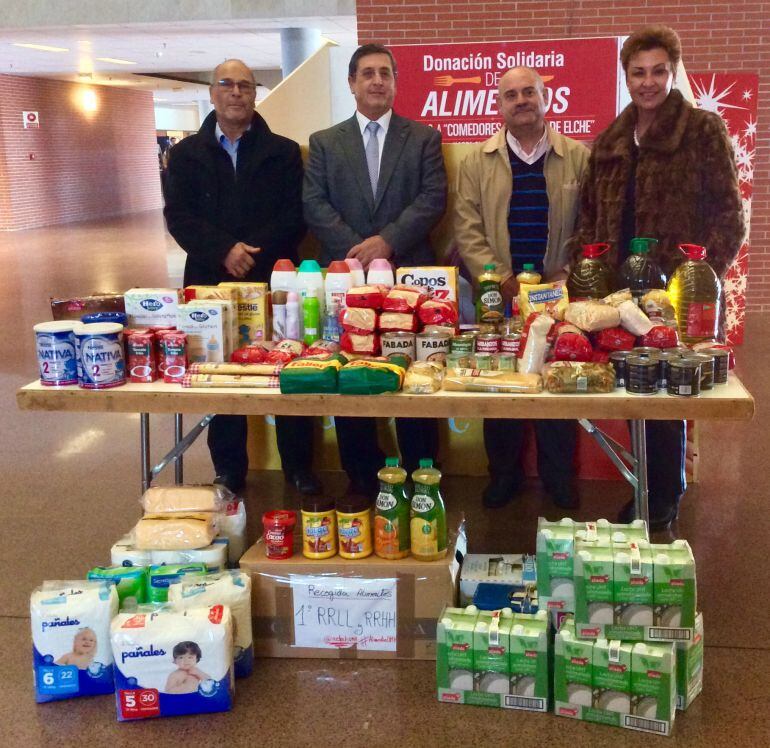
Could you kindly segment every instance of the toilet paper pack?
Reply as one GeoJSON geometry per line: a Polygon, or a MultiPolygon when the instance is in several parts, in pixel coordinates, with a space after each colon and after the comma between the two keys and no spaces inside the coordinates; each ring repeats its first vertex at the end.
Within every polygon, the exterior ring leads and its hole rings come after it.
{"type": "Polygon", "coordinates": [[[102,581],[47,581],[32,592],[30,605],[33,652],[33,669],[36,699],[38,703],[83,696],[112,693],[114,689],[113,680],[113,658],[109,640],[110,621],[118,612],[118,595],[114,584],[102,581]]]}
{"type": "Polygon", "coordinates": [[[154,550],[150,552],[152,565],[204,564],[210,573],[215,573],[225,570],[227,566],[229,544],[226,538],[215,537],[211,545],[202,548],[177,551],[167,550],[154,550]]]}
{"type": "Polygon", "coordinates": [[[182,578],[168,587],[168,602],[172,608],[182,610],[192,607],[221,604],[229,606],[233,618],[234,634],[234,673],[236,678],[245,677],[251,674],[254,662],[251,605],[251,579],[249,575],[239,571],[226,571],[218,574],[210,574],[203,577],[182,578]]]}
{"type": "Polygon", "coordinates": [[[521,614],[514,614],[509,643],[510,652],[511,696],[506,698],[504,706],[511,708],[524,709],[534,711],[547,711],[549,703],[550,680],[549,675],[549,648],[548,615],[544,610],[531,615],[521,614]]]}
{"type": "Polygon", "coordinates": [[[682,641],[676,642],[677,699],[676,706],[678,710],[685,711],[702,691],[703,681],[703,666],[704,648],[703,617],[701,613],[696,614],[693,637],[691,641],[682,641]]]}
{"type": "Polygon", "coordinates": [[[133,536],[129,534],[123,537],[112,546],[111,551],[111,564],[114,566],[123,566],[128,567],[135,566],[144,567],[148,566],[152,563],[151,556],[151,551],[137,548],[133,545],[133,536]]]}
{"type": "Polygon", "coordinates": [[[111,640],[115,663],[115,685],[118,721],[231,710],[234,686],[232,667],[233,649],[233,627],[230,609],[222,604],[181,610],[141,608],[136,613],[121,613],[111,623],[111,640]]]}

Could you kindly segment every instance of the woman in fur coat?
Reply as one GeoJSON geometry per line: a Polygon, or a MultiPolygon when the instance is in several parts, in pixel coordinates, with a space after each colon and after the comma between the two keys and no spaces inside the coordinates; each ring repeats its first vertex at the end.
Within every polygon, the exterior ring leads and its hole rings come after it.
{"type": "MultiPolygon", "coordinates": [[[[744,223],[733,150],[724,124],[716,114],[693,108],[672,85],[681,55],[680,37],[670,28],[659,25],[646,28],[628,37],[620,53],[632,102],[595,141],[582,186],[578,234],[573,238],[574,256],[579,256],[581,245],[596,242],[609,242],[609,263],[618,268],[628,256],[630,240],[636,236],[658,238],[654,257],[669,277],[683,257],[677,245],[689,242],[707,247],[709,263],[722,278],[736,256],[744,237],[744,223]]],[[[650,529],[666,529],[677,516],[680,499],[686,488],[684,468],[686,437],[684,421],[647,421],[647,443],[650,529]]],[[[633,501],[624,508],[620,520],[631,520],[635,514],[633,501]]]]}

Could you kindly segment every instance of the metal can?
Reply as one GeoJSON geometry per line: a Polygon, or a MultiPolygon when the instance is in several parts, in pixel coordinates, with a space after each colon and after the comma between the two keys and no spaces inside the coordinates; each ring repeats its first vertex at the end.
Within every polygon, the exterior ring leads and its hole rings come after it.
{"type": "Polygon", "coordinates": [[[714,364],[714,385],[726,384],[728,380],[729,363],[730,359],[730,351],[720,348],[709,348],[698,351],[702,354],[712,356],[714,364]]]}
{"type": "Polygon", "coordinates": [[[493,354],[485,352],[477,352],[473,357],[473,368],[480,370],[492,370],[492,360],[493,354]]]}
{"type": "Polygon", "coordinates": [[[657,355],[658,365],[658,382],[657,389],[664,391],[667,389],[668,373],[669,362],[680,357],[676,354],[663,351],[659,351],[657,355]]]}
{"type": "Polygon", "coordinates": [[[41,384],[49,386],[60,386],[78,384],[78,375],[76,338],[74,330],[81,325],[77,321],[61,321],[47,322],[36,324],[33,329],[36,335],[36,346],[41,384]]]}
{"type": "Polygon", "coordinates": [[[498,325],[497,323],[480,323],[478,327],[479,327],[479,335],[484,334],[499,334],[498,325]]]}
{"type": "Polygon", "coordinates": [[[627,379],[627,360],[629,353],[628,351],[616,351],[609,354],[609,359],[615,371],[615,388],[625,388],[627,379]]]}
{"type": "Polygon", "coordinates": [[[470,368],[471,362],[471,354],[466,352],[450,351],[446,356],[446,368],[470,368]]]}
{"type": "Polygon", "coordinates": [[[122,336],[123,326],[116,323],[96,323],[94,324],[81,324],[76,330],[80,353],[82,378],[79,383],[81,387],[88,389],[104,389],[122,385],[126,383],[126,369],[122,336]]]}
{"type": "Polygon", "coordinates": [[[475,349],[476,347],[476,352],[491,353],[499,353],[501,349],[501,335],[497,333],[488,333],[486,334],[479,334],[476,338],[475,349]]]}
{"type": "Polygon", "coordinates": [[[515,371],[517,362],[516,356],[510,353],[500,353],[497,357],[497,369],[500,370],[515,371]]]}
{"type": "Polygon", "coordinates": [[[651,395],[655,394],[657,390],[658,372],[658,362],[655,358],[633,355],[628,357],[626,361],[627,369],[626,391],[630,394],[641,395],[651,395]]]}
{"type": "Polygon", "coordinates": [[[712,356],[698,352],[689,355],[684,358],[698,362],[701,368],[700,377],[700,390],[704,391],[713,389],[714,381],[714,359],[712,356]]]}
{"type": "Polygon", "coordinates": [[[669,363],[668,384],[667,389],[668,395],[679,396],[698,396],[700,393],[700,384],[701,378],[700,367],[700,363],[690,358],[681,358],[677,359],[672,359],[669,363]]]}
{"type": "Polygon", "coordinates": [[[520,349],[521,341],[522,336],[520,332],[514,332],[501,336],[501,352],[503,353],[517,355],[520,349]]]}
{"type": "Polygon", "coordinates": [[[474,352],[475,346],[475,335],[466,333],[452,337],[450,341],[450,352],[455,353],[470,353],[474,352]]]}
{"type": "Polygon", "coordinates": [[[631,354],[648,358],[657,358],[658,354],[660,353],[660,349],[652,347],[636,347],[631,350],[631,354]]]}
{"type": "Polygon", "coordinates": [[[449,334],[437,332],[423,332],[416,335],[416,361],[428,361],[445,362],[446,356],[449,350],[451,335],[449,334]]]}
{"type": "Polygon", "coordinates": [[[415,360],[416,348],[415,342],[416,338],[415,333],[405,332],[390,332],[382,334],[380,338],[382,355],[386,356],[393,353],[396,353],[408,356],[411,361],[415,360]]]}

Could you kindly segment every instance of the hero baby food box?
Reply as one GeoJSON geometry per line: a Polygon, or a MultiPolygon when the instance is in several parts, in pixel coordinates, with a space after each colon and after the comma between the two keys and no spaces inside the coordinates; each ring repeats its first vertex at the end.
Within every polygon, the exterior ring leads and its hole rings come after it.
{"type": "Polygon", "coordinates": [[[181,301],[181,294],[179,289],[165,288],[133,288],[125,292],[124,297],[125,310],[128,326],[132,328],[157,327],[174,327],[176,323],[177,308],[181,301]]]}

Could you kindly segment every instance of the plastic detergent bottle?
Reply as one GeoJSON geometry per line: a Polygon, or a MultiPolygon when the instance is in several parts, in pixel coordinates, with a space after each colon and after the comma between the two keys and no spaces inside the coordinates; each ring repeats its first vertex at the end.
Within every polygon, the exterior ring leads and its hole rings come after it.
{"type": "Polygon", "coordinates": [[[334,261],[329,264],[326,274],[325,281],[325,306],[327,310],[331,308],[333,299],[337,302],[338,311],[346,306],[346,294],[348,290],[352,285],[352,276],[346,262],[342,261],[334,261]]]}
{"type": "Polygon", "coordinates": [[[395,284],[395,280],[393,270],[389,261],[385,259],[379,258],[373,260],[370,264],[367,273],[366,284],[377,284],[392,288],[395,284]]]}
{"type": "Polygon", "coordinates": [[[721,282],[713,269],[706,261],[707,251],[705,247],[692,244],[680,244],[679,248],[687,259],[677,267],[671,277],[667,289],[675,312],[680,339],[684,343],[691,344],[717,337],[720,314],[721,292],[721,282]]]}
{"type": "Polygon", "coordinates": [[[270,291],[284,291],[286,292],[296,290],[296,278],[297,274],[294,265],[291,260],[285,259],[279,259],[274,266],[270,278],[270,291]]]}
{"type": "Polygon", "coordinates": [[[432,561],[442,559],[447,554],[447,530],[445,506],[439,490],[441,474],[434,466],[432,459],[421,459],[417,470],[412,473],[414,485],[414,494],[412,498],[410,515],[411,553],[417,560],[432,561]]]}
{"type": "Polygon", "coordinates": [[[362,286],[366,284],[365,274],[361,262],[355,258],[349,258],[344,260],[345,264],[348,266],[351,276],[352,287],[362,286]]]}
{"type": "Polygon", "coordinates": [[[516,278],[519,284],[528,284],[535,285],[541,283],[542,275],[536,272],[534,264],[527,263],[523,265],[523,270],[517,274],[516,278]]]}
{"type": "Polygon", "coordinates": [[[323,319],[324,309],[324,281],[320,266],[316,260],[302,260],[297,274],[295,290],[298,292],[301,305],[309,289],[314,289],[319,307],[319,319],[323,319]]]}
{"type": "Polygon", "coordinates": [[[656,239],[637,237],[632,240],[629,247],[630,255],[621,266],[618,272],[618,288],[630,288],[633,298],[637,301],[651,289],[666,289],[666,277],[660,267],[649,255],[650,249],[654,248],[658,243],[656,239]]]}
{"type": "Polygon", "coordinates": [[[303,319],[303,330],[304,328],[303,340],[306,345],[310,345],[320,338],[320,308],[319,301],[316,290],[312,288],[307,288],[305,296],[302,301],[303,319]]]}
{"type": "Polygon", "coordinates": [[[299,295],[294,291],[287,292],[287,299],[285,309],[285,338],[291,340],[300,340],[301,334],[299,295]]]}
{"type": "Polygon", "coordinates": [[[572,269],[567,281],[567,288],[570,302],[591,299],[601,299],[613,292],[615,284],[612,270],[602,257],[609,249],[611,245],[604,243],[583,245],[583,256],[572,269]]]}
{"type": "Polygon", "coordinates": [[[383,559],[396,560],[408,556],[410,551],[410,502],[405,492],[406,470],[399,466],[399,458],[387,458],[385,466],[378,473],[380,488],[375,504],[374,545],[375,554],[383,559]]]}
{"type": "Polygon", "coordinates": [[[499,323],[504,318],[504,303],[501,288],[501,276],[495,272],[496,266],[492,264],[485,264],[483,273],[478,279],[479,290],[476,305],[476,323],[499,323]]]}

